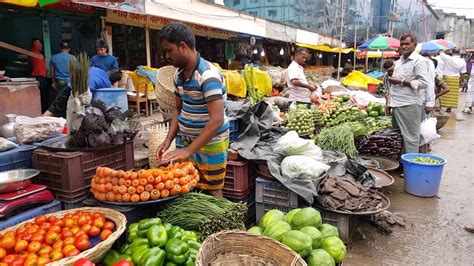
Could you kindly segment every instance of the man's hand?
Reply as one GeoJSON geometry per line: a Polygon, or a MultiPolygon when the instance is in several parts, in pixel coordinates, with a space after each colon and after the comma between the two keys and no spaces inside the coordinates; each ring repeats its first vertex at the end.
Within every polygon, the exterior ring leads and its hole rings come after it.
{"type": "Polygon", "coordinates": [[[385,106],[384,112],[386,116],[389,116],[391,112],[391,108],[389,106],[385,106]]]}
{"type": "Polygon", "coordinates": [[[177,149],[173,151],[166,153],[163,157],[163,161],[169,162],[167,161],[178,161],[182,160],[187,159],[192,155],[192,153],[188,148],[184,148],[182,149],[177,149]]]}
{"type": "Polygon", "coordinates": [[[427,114],[428,114],[432,112],[433,110],[434,112],[434,107],[427,107],[426,105],[425,110],[427,114]]]}
{"type": "Polygon", "coordinates": [[[392,77],[388,77],[388,81],[392,84],[396,85],[401,84],[401,79],[396,78],[392,77]]]}
{"type": "Polygon", "coordinates": [[[164,153],[168,150],[171,144],[171,141],[166,140],[158,147],[156,152],[157,162],[161,162],[162,161],[162,157],[164,153]]]}

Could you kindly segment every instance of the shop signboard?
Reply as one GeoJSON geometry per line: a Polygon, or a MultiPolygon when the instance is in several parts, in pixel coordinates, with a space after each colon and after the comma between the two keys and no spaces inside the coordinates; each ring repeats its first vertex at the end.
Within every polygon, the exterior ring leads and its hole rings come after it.
{"type": "MultiPolygon", "coordinates": [[[[125,24],[135,26],[146,26],[152,29],[156,29],[158,30],[162,28],[167,24],[173,21],[172,19],[166,18],[140,13],[129,12],[120,10],[108,9],[107,12],[106,21],[113,23],[125,24]]],[[[237,34],[232,32],[222,30],[206,26],[194,24],[186,23],[189,26],[195,34],[201,36],[205,36],[214,38],[227,39],[237,37],[237,34]]]]}

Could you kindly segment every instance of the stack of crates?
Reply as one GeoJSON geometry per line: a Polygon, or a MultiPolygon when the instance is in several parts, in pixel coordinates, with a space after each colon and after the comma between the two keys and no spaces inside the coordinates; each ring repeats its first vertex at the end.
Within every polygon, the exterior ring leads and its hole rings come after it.
{"type": "MultiPolygon", "coordinates": [[[[300,198],[297,194],[286,187],[277,180],[276,179],[272,180],[260,178],[256,178],[256,212],[257,224],[265,213],[273,209],[277,209],[285,213],[286,213],[296,208],[300,208],[309,207],[309,204],[300,198]]],[[[315,208],[319,211],[324,223],[332,224],[338,228],[340,237],[345,243],[350,244],[352,235],[354,231],[356,219],[353,215],[341,214],[315,208]]]]}
{"type": "Polygon", "coordinates": [[[256,219],[255,214],[255,176],[253,176],[252,165],[249,161],[227,161],[227,167],[226,176],[224,180],[223,196],[231,201],[236,202],[241,202],[246,204],[248,208],[248,213],[247,211],[245,222],[247,226],[254,224],[256,219]]]}
{"type": "Polygon", "coordinates": [[[96,172],[97,167],[103,166],[118,170],[120,169],[125,170],[133,169],[134,163],[133,142],[127,142],[124,144],[98,150],[83,152],[55,152],[40,148],[33,152],[33,167],[41,171],[39,175],[33,179],[33,183],[46,185],[56,199],[61,201],[64,209],[73,208],[82,206],[82,202],[88,195],[90,191],[91,181],[96,172]]]}

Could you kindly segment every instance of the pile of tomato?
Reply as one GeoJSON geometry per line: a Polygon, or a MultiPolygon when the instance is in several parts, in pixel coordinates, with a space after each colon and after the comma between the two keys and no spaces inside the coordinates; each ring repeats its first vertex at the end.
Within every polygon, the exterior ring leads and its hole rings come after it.
{"type": "Polygon", "coordinates": [[[79,210],[74,212],[68,213],[63,218],[58,218],[51,216],[39,215],[32,222],[28,222],[19,227],[15,230],[8,231],[0,235],[0,266],[37,266],[60,260],[66,257],[74,256],[91,247],[91,243],[90,239],[94,237],[100,237],[101,241],[106,240],[112,233],[115,227],[114,223],[106,219],[102,213],[98,212],[88,212],[79,210]]]}
{"type": "Polygon", "coordinates": [[[183,162],[181,163],[170,164],[167,166],[156,169],[140,170],[138,172],[132,171],[115,170],[107,167],[97,167],[96,174],[92,179],[91,186],[91,191],[97,199],[101,201],[122,202],[136,202],[161,199],[166,198],[170,196],[187,193],[194,188],[199,180],[199,173],[191,162],[183,162]]]}

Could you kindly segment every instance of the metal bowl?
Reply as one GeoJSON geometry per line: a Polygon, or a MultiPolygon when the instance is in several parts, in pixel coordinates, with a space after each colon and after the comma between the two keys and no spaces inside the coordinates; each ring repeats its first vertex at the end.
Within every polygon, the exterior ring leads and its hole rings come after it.
{"type": "Polygon", "coordinates": [[[24,189],[32,184],[30,178],[34,177],[40,173],[40,171],[35,169],[17,169],[8,171],[0,172],[0,194],[8,193],[24,189]]]}

